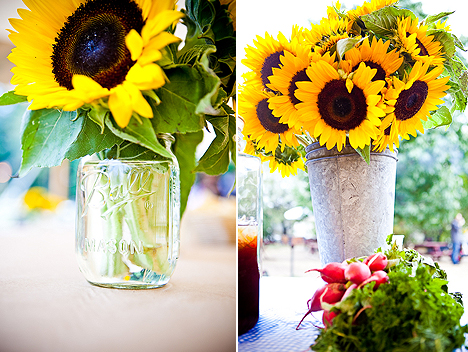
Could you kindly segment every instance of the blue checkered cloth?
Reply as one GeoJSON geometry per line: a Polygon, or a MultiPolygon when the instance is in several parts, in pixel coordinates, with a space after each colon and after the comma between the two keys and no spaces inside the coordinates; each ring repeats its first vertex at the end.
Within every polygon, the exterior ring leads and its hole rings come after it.
{"type": "Polygon", "coordinates": [[[321,326],[321,313],[309,315],[301,325],[299,330],[295,329],[307,310],[307,302],[312,296],[317,288],[324,284],[320,279],[263,277],[261,281],[260,292],[260,316],[257,325],[249,331],[238,338],[238,352],[298,352],[311,351],[310,348],[319,333],[317,326],[321,326]]]}

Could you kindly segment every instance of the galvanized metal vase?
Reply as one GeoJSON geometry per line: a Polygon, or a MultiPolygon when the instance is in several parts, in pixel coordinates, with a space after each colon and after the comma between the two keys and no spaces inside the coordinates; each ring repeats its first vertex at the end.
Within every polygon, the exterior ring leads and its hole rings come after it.
{"type": "Polygon", "coordinates": [[[340,152],[335,148],[328,150],[325,146],[321,147],[318,142],[306,147],[307,157],[306,165],[308,170],[313,209],[315,218],[320,259],[322,265],[332,262],[341,262],[348,258],[369,255],[377,248],[385,245],[387,236],[393,232],[397,152],[392,152],[388,149],[381,153],[371,153],[370,164],[366,163],[362,158],[351,146],[347,145],[340,152]]]}

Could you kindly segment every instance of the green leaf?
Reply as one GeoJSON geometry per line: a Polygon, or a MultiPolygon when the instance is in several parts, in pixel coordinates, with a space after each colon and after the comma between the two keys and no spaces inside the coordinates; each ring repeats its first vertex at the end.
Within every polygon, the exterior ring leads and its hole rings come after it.
{"type": "Polygon", "coordinates": [[[135,160],[147,160],[151,161],[158,160],[167,160],[167,159],[142,146],[125,140],[119,140],[122,142],[116,145],[111,148],[103,151],[102,158],[108,159],[135,160]]]}
{"type": "Polygon", "coordinates": [[[450,75],[450,79],[448,83],[450,86],[449,92],[453,99],[451,112],[453,113],[455,110],[464,111],[467,105],[468,93],[468,71],[464,64],[459,57],[455,55],[444,63],[444,66],[447,74],[450,75]]]}
{"type": "Polygon", "coordinates": [[[153,107],[154,118],[151,121],[155,130],[162,133],[180,133],[195,132],[203,129],[205,122],[202,112],[213,111],[209,109],[209,102],[219,86],[219,78],[211,72],[207,71],[202,64],[196,64],[191,67],[187,65],[181,65],[166,71],[169,81],[162,88],[158,89],[157,94],[161,100],[161,104],[153,107]]]}
{"type": "Polygon", "coordinates": [[[196,176],[194,171],[196,164],[195,152],[198,145],[203,139],[203,131],[198,131],[198,132],[182,134],[175,134],[176,141],[173,148],[179,164],[180,171],[181,193],[181,218],[185,209],[190,191],[195,181],[196,176]]]}
{"type": "Polygon", "coordinates": [[[218,175],[224,173],[228,170],[230,159],[229,148],[225,148],[218,153],[207,157],[204,156],[199,162],[198,167],[194,170],[197,172],[203,172],[209,175],[218,175]]]}
{"type": "Polygon", "coordinates": [[[65,155],[66,158],[70,160],[74,160],[87,155],[90,155],[101,152],[102,150],[110,148],[117,144],[121,143],[122,139],[113,134],[107,127],[104,126],[101,134],[101,127],[88,117],[90,115],[85,111],[80,111],[80,118],[82,114],[84,119],[83,126],[76,139],[71,145],[65,155]]]}
{"type": "Polygon", "coordinates": [[[109,112],[110,111],[106,108],[105,108],[98,104],[96,104],[92,109],[88,110],[88,117],[98,125],[99,125],[101,129],[100,131],[101,133],[103,132],[105,127],[105,123],[104,121],[106,116],[109,112]]]}
{"type": "Polygon", "coordinates": [[[371,150],[370,145],[366,145],[363,149],[359,148],[355,149],[358,154],[365,160],[367,164],[370,164],[370,154],[371,150]]]}
{"type": "Polygon", "coordinates": [[[40,110],[27,110],[23,117],[22,126],[22,147],[23,153],[21,166],[18,174],[22,176],[28,172],[32,167],[50,167],[60,165],[65,157],[67,152],[81,131],[84,121],[83,116],[78,116],[76,111],[70,112],[54,109],[44,109],[40,110]]]}
{"type": "Polygon", "coordinates": [[[171,153],[159,142],[151,124],[150,119],[144,118],[141,119],[141,124],[136,118],[132,117],[128,125],[123,129],[115,125],[112,119],[108,115],[105,120],[106,126],[117,136],[123,139],[140,145],[147,148],[160,155],[167,158],[172,158],[171,153]]]}
{"type": "Polygon", "coordinates": [[[233,111],[226,105],[223,108],[224,114],[220,116],[207,116],[207,121],[209,121],[215,130],[216,136],[205,153],[199,161],[199,163],[195,171],[200,172],[204,172],[210,175],[216,175],[221,174],[227,171],[230,163],[230,153],[236,154],[236,149],[234,141],[234,134],[236,133],[235,120],[234,116],[229,113],[233,111]]]}
{"type": "Polygon", "coordinates": [[[374,33],[379,36],[392,36],[397,28],[398,17],[411,17],[412,19],[416,19],[416,16],[409,10],[404,9],[396,8],[392,6],[388,6],[360,17],[364,23],[366,28],[374,33]]]}
{"type": "Polygon", "coordinates": [[[190,39],[195,39],[196,40],[200,38],[207,39],[211,39],[212,43],[215,41],[214,34],[211,29],[212,24],[215,18],[216,12],[214,5],[210,1],[202,0],[186,0],[185,5],[185,9],[186,17],[184,17],[182,21],[187,27],[187,31],[186,46],[190,46],[190,39]]]}
{"type": "Polygon", "coordinates": [[[451,35],[454,41],[455,46],[462,50],[466,52],[468,50],[466,49],[465,49],[464,45],[460,39],[458,37],[451,33],[451,35]]]}
{"type": "Polygon", "coordinates": [[[424,24],[427,25],[431,24],[435,22],[454,13],[456,11],[452,11],[450,12],[442,12],[438,14],[429,16],[424,20],[424,24]]]}
{"type": "Polygon", "coordinates": [[[449,126],[452,122],[452,116],[449,110],[446,106],[442,106],[437,110],[435,111],[427,121],[422,121],[422,122],[424,129],[428,129],[435,128],[443,126],[449,126]]]}
{"type": "Polygon", "coordinates": [[[364,40],[364,38],[359,39],[357,38],[347,38],[343,39],[340,39],[336,44],[336,48],[337,54],[340,59],[341,60],[346,52],[353,48],[357,44],[364,40]]]}
{"type": "Polygon", "coordinates": [[[427,32],[427,36],[428,36],[432,35],[434,39],[435,40],[441,43],[442,47],[443,47],[442,50],[448,58],[450,58],[454,56],[456,52],[456,50],[454,38],[451,34],[441,29],[438,29],[434,30],[428,30],[427,32]]]}
{"type": "Polygon", "coordinates": [[[27,102],[27,96],[17,95],[14,91],[10,91],[5,93],[0,97],[0,106],[11,105],[24,102],[27,102]]]}

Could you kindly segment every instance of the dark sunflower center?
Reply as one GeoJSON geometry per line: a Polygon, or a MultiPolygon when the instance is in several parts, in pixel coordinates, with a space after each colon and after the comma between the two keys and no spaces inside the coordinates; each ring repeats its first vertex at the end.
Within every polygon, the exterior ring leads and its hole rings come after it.
{"type": "Polygon", "coordinates": [[[400,93],[395,106],[395,115],[397,119],[403,121],[411,118],[419,112],[425,101],[427,97],[428,93],[428,86],[426,82],[422,81],[415,81],[412,86],[408,90],[404,90],[400,93]]]}
{"type": "Polygon", "coordinates": [[[131,59],[131,55],[125,44],[125,36],[133,29],[141,32],[144,22],[141,10],[133,0],[90,0],[80,5],[73,14],[69,16],[57,36],[53,45],[52,64],[54,76],[59,85],[73,90],[71,79],[73,75],[78,74],[88,76],[106,88],[112,88],[123,82],[127,73],[134,63],[131,59]]]}
{"type": "Polygon", "coordinates": [[[343,80],[334,80],[327,83],[318,96],[318,108],[323,120],[330,126],[339,130],[351,130],[359,126],[366,117],[367,113],[367,107],[366,98],[362,90],[355,85],[350,93],[349,93],[343,80]]]}
{"type": "MultiPolygon", "coordinates": [[[[416,40],[416,45],[417,43],[419,50],[420,48],[419,56],[428,56],[429,54],[427,50],[420,40],[417,37],[416,40]]],[[[407,36],[410,36],[410,33],[407,32],[407,36]]]]}
{"type": "Polygon", "coordinates": [[[385,136],[389,136],[391,131],[391,125],[384,130],[384,134],[385,136]]]}
{"type": "MultiPolygon", "coordinates": [[[[377,71],[373,78],[372,77],[372,81],[383,80],[385,80],[386,76],[386,73],[384,69],[378,64],[374,62],[370,61],[364,61],[365,65],[373,69],[377,69],[377,71]]],[[[352,70],[353,71],[354,71],[358,68],[359,64],[355,66],[354,66],[352,70]]]]}
{"type": "Polygon", "coordinates": [[[272,68],[280,68],[280,56],[284,54],[284,53],[285,52],[281,51],[280,52],[276,52],[270,55],[265,59],[262,67],[260,72],[261,74],[261,78],[264,86],[267,87],[266,85],[270,83],[270,80],[267,78],[273,74],[272,68]]]}
{"type": "Polygon", "coordinates": [[[288,95],[293,105],[300,103],[301,101],[295,97],[294,93],[297,88],[298,88],[296,84],[297,82],[304,81],[310,81],[310,80],[306,73],[306,69],[302,69],[304,70],[299,71],[292,77],[291,82],[288,89],[288,95]]]}
{"type": "Polygon", "coordinates": [[[286,124],[280,123],[279,118],[274,116],[271,109],[269,108],[267,98],[258,103],[256,108],[257,116],[263,128],[268,131],[274,133],[282,133],[286,132],[290,127],[286,124]]]}

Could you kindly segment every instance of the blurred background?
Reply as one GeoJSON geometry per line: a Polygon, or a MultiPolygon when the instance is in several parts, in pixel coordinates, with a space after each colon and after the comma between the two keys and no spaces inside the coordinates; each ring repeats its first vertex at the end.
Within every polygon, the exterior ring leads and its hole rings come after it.
{"type": "MultiPolygon", "coordinates": [[[[430,255],[451,271],[449,278],[460,277],[468,267],[468,257],[462,258],[460,266],[453,265],[451,261],[451,224],[458,212],[468,218],[468,118],[466,113],[455,115],[450,129],[441,128],[427,131],[423,137],[411,139],[400,144],[397,169],[394,232],[405,236],[405,246],[417,248],[420,252],[430,255]]],[[[271,174],[266,164],[263,170],[263,205],[264,221],[263,274],[271,276],[311,276],[306,270],[320,266],[317,248],[314,220],[307,173],[299,171],[299,175],[284,179],[278,174],[271,174]]],[[[289,38],[294,24],[305,27],[311,22],[318,23],[327,13],[327,6],[331,6],[334,1],[311,2],[307,0],[290,0],[286,7],[283,1],[239,1],[237,6],[239,14],[237,56],[241,61],[245,56],[245,47],[252,44],[257,35],[264,37],[266,31],[275,38],[279,31],[289,38]]],[[[425,0],[421,2],[404,0],[399,2],[400,7],[411,8],[421,20],[428,14],[434,15],[446,11],[456,11],[447,18],[451,29],[467,46],[468,34],[466,23],[467,7],[456,0],[425,0]]],[[[365,1],[343,0],[341,6],[349,10],[365,1]]],[[[468,256],[468,225],[464,224],[464,254],[468,256]]],[[[245,73],[248,69],[240,63],[239,74],[245,73]]],[[[464,56],[466,65],[468,54],[459,52],[464,56]]]]}
{"type": "MultiPolygon", "coordinates": [[[[65,162],[60,166],[47,169],[34,169],[21,179],[12,177],[19,169],[22,154],[21,150],[20,133],[22,116],[27,107],[27,103],[10,106],[0,106],[0,234],[13,234],[28,231],[32,228],[55,229],[65,232],[70,236],[74,235],[75,202],[75,183],[78,160],[65,162]]],[[[186,212],[181,225],[181,233],[187,233],[186,242],[194,243],[232,246],[235,242],[235,218],[236,211],[235,192],[231,192],[235,178],[235,168],[232,162],[227,173],[217,177],[199,174],[190,196],[186,212]]],[[[17,8],[26,8],[21,0],[0,0],[0,95],[12,89],[10,82],[12,75],[10,71],[13,66],[7,58],[13,46],[8,37],[7,28],[11,28],[7,18],[18,18],[17,8]]],[[[214,132],[206,131],[204,140],[197,151],[197,156],[201,157],[204,151],[215,136],[214,132]]],[[[180,30],[176,34],[181,37],[185,36],[184,26],[179,26],[180,30]]],[[[179,7],[183,7],[184,1],[179,1],[179,7]]]]}

